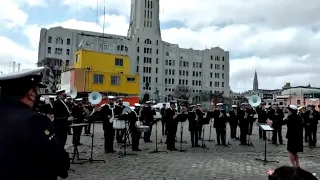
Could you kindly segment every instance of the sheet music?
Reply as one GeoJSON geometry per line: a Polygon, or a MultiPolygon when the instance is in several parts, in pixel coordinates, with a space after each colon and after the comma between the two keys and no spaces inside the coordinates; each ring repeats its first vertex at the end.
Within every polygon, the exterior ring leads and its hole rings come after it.
{"type": "Polygon", "coordinates": [[[272,131],[274,129],[272,128],[268,125],[260,125],[263,130],[268,131],[272,131]]]}

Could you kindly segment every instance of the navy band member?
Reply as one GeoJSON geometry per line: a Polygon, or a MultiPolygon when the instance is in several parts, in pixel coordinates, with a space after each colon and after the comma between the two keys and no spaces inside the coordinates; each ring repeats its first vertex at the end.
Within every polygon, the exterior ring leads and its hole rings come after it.
{"type": "Polygon", "coordinates": [[[223,146],[226,146],[226,126],[227,116],[225,110],[223,110],[223,103],[219,103],[215,106],[217,106],[217,108],[214,113],[214,127],[216,130],[217,145],[220,145],[221,142],[223,146]]]}
{"type": "Polygon", "coordinates": [[[273,103],[273,106],[272,110],[269,111],[268,114],[269,119],[273,121],[273,122],[272,126],[274,130],[273,129],[272,140],[272,144],[277,144],[277,136],[279,139],[279,143],[282,144],[283,144],[282,132],[282,128],[284,116],[283,110],[279,108],[277,103],[273,103]]]}
{"type": "Polygon", "coordinates": [[[167,115],[165,116],[167,124],[166,123],[167,135],[167,149],[171,151],[177,150],[175,147],[175,137],[176,135],[178,122],[176,118],[178,114],[177,110],[175,108],[175,102],[170,102],[170,108],[167,109],[165,114],[167,115]]]}
{"type": "Polygon", "coordinates": [[[53,106],[54,122],[54,126],[56,135],[58,142],[63,149],[66,143],[69,129],[69,125],[72,124],[68,120],[70,117],[70,110],[66,103],[65,104],[66,94],[64,89],[56,91],[57,95],[57,99],[54,104],[53,106]]]}
{"type": "Polygon", "coordinates": [[[139,121],[140,109],[141,105],[137,103],[134,104],[134,110],[129,114],[131,115],[130,120],[130,126],[129,126],[131,134],[132,142],[132,150],[135,151],[141,151],[141,149],[139,149],[139,142],[141,134],[142,133],[138,131],[136,124],[137,121],[139,121]]]}
{"type": "Polygon", "coordinates": [[[113,128],[113,120],[115,117],[115,97],[113,96],[108,96],[109,102],[110,103],[106,104],[101,108],[100,113],[101,120],[103,121],[104,138],[105,142],[104,144],[105,152],[106,153],[114,153],[113,145],[115,133],[115,131],[113,128]]]}
{"type": "Polygon", "coordinates": [[[192,147],[201,147],[198,144],[198,118],[196,114],[196,105],[192,105],[190,106],[191,110],[188,114],[189,128],[189,129],[191,136],[192,147]]]}
{"type": "Polygon", "coordinates": [[[201,134],[202,136],[203,125],[204,127],[203,119],[204,113],[201,107],[202,106],[201,104],[197,104],[196,115],[197,113],[198,119],[198,139],[201,139],[202,138],[201,134]]]}
{"type": "MultiPolygon", "coordinates": [[[[120,116],[122,112],[125,107],[123,104],[123,100],[124,99],[120,98],[117,100],[117,104],[115,108],[115,115],[116,115],[120,116]]],[[[117,143],[122,143],[124,142],[124,138],[125,132],[127,130],[123,129],[124,130],[117,129],[116,132],[116,137],[117,143]]]]}
{"type": "Polygon", "coordinates": [[[237,105],[232,105],[232,111],[229,112],[230,118],[230,123],[229,121],[230,129],[230,135],[231,139],[236,139],[237,137],[237,127],[239,123],[239,114],[237,105]]]}
{"type": "Polygon", "coordinates": [[[35,69],[22,71],[0,76],[1,95],[0,104],[0,131],[1,135],[0,140],[0,155],[1,163],[0,167],[1,171],[0,175],[0,179],[21,180],[56,180],[59,176],[63,178],[67,177],[70,164],[67,152],[62,148],[58,146],[51,131],[50,122],[52,121],[45,116],[33,110],[40,98],[39,93],[39,88],[46,87],[40,83],[42,78],[41,72],[45,68],[39,68],[35,69]]]}
{"type": "Polygon", "coordinates": [[[151,107],[152,103],[151,101],[148,101],[146,102],[147,106],[143,108],[143,110],[141,112],[141,120],[143,121],[144,125],[149,126],[150,130],[149,131],[144,133],[144,140],[146,143],[151,142],[153,142],[150,139],[152,131],[152,127],[154,123],[154,117],[156,114],[156,113],[155,109],[151,107]]]}
{"type": "MultiPolygon", "coordinates": [[[[84,122],[85,116],[85,112],[83,106],[82,108],[83,103],[83,99],[81,98],[77,98],[79,99],[75,99],[76,105],[75,104],[72,108],[72,115],[74,119],[73,120],[73,124],[79,124],[84,122]]],[[[78,145],[83,145],[80,142],[83,126],[75,126],[77,127],[73,127],[73,144],[78,145]]]]}
{"type": "Polygon", "coordinates": [[[163,103],[163,107],[160,109],[160,113],[162,117],[162,133],[163,137],[165,135],[167,135],[167,131],[165,127],[166,127],[166,122],[165,115],[166,109],[166,105],[167,104],[163,103]]]}

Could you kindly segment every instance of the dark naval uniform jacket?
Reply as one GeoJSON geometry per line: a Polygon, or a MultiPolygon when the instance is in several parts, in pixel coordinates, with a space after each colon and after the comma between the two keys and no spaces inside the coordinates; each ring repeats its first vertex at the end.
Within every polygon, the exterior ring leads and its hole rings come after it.
{"type": "Polygon", "coordinates": [[[0,100],[0,134],[1,132],[0,141],[0,157],[1,161],[0,166],[0,180],[56,180],[59,176],[65,179],[68,175],[67,172],[70,166],[68,153],[63,149],[58,146],[52,133],[51,122],[47,117],[34,111],[18,100],[13,100],[0,100]]]}

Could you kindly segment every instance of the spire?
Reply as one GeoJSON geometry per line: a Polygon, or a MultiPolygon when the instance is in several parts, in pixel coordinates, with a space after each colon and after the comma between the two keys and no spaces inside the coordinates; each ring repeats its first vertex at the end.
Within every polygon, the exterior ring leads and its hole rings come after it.
{"type": "Polygon", "coordinates": [[[255,71],[253,83],[253,91],[258,91],[258,79],[256,69],[255,71]]]}

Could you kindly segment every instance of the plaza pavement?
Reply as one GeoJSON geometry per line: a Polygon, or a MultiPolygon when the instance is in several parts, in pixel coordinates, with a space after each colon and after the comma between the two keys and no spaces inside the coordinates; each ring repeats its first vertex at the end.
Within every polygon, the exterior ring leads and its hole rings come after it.
{"type": "MultiPolygon", "coordinates": [[[[273,169],[280,166],[290,164],[287,156],[286,145],[274,145],[267,143],[267,160],[278,160],[281,163],[268,163],[265,165],[261,162],[255,160],[255,158],[263,158],[264,153],[264,141],[259,140],[258,135],[258,126],[254,127],[253,135],[250,137],[255,147],[243,146],[239,146],[239,141],[228,140],[231,145],[229,147],[215,146],[215,141],[211,142],[205,141],[207,148],[191,148],[190,135],[187,124],[185,122],[183,140],[188,142],[182,144],[183,149],[187,149],[186,153],[177,151],[165,153],[148,154],[155,149],[155,125],[151,139],[154,143],[144,143],[142,138],[140,141],[141,152],[135,152],[138,156],[127,156],[120,159],[118,153],[123,151],[117,143],[115,143],[115,149],[117,153],[111,154],[105,154],[103,147],[103,134],[102,125],[98,123],[96,126],[94,148],[94,159],[104,159],[107,163],[96,162],[79,165],[70,165],[75,172],[70,171],[68,179],[73,180],[149,180],[215,180],[262,180],[267,179],[267,171],[271,168],[273,169]]],[[[319,149],[310,149],[305,146],[304,151],[301,155],[301,167],[311,172],[320,173],[320,168],[319,149]]],[[[88,159],[90,152],[91,136],[82,136],[80,141],[84,144],[79,147],[80,156],[88,159]]],[[[72,152],[73,148],[71,144],[72,135],[68,137],[67,151],[72,152]]],[[[162,139],[161,132],[161,123],[158,123],[158,140],[162,139]]],[[[205,132],[205,139],[208,140],[209,136],[209,125],[207,125],[205,132]]],[[[166,150],[166,144],[160,143],[158,146],[159,150],[166,150]]],[[[215,140],[215,129],[212,128],[211,139],[215,140]]],[[[286,130],[286,126],[283,126],[283,137],[285,137],[286,130]]],[[[230,136],[230,130],[228,126],[227,133],[227,140],[230,136]]],[[[180,127],[178,127],[178,141],[180,140],[180,127]]],[[[130,145],[127,152],[132,153],[130,145]]],[[[177,141],[176,146],[179,150],[179,144],[177,141]]],[[[202,141],[199,141],[200,146],[202,141]]]]}

